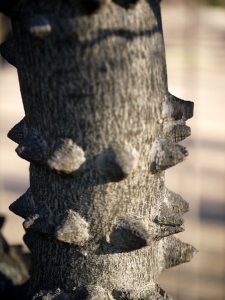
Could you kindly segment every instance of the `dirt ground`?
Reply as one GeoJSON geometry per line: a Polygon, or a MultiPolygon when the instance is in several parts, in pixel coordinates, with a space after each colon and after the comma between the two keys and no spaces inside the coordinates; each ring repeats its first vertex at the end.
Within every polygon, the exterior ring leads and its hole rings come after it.
{"type": "MultiPolygon", "coordinates": [[[[225,170],[225,123],[224,119],[225,107],[225,10],[214,8],[204,8],[199,6],[193,1],[187,1],[183,4],[170,5],[170,0],[162,2],[162,14],[168,71],[168,84],[170,92],[178,97],[195,102],[195,117],[187,122],[192,129],[192,136],[181,143],[186,146],[189,152],[189,156],[185,162],[171,169],[166,172],[166,184],[168,188],[179,194],[190,203],[191,211],[185,215],[186,232],[177,235],[181,240],[195,246],[200,251],[190,263],[168,270],[161,275],[159,281],[162,287],[169,293],[179,300],[225,300],[225,294],[225,170]]],[[[16,144],[7,138],[7,132],[19,121],[23,118],[24,114],[19,88],[16,69],[6,64],[0,67],[0,213],[7,217],[3,232],[11,244],[22,243],[23,230],[21,218],[14,215],[8,210],[8,206],[29,188],[29,179],[28,174],[29,164],[18,157],[14,151],[16,144]]]]}

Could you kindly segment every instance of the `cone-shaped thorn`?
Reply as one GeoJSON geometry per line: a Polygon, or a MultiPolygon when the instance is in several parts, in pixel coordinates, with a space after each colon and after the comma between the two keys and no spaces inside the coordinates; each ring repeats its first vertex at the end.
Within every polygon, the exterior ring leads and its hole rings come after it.
{"type": "Polygon", "coordinates": [[[46,288],[41,289],[38,291],[36,291],[30,299],[33,300],[38,300],[42,299],[51,300],[55,299],[62,300],[69,300],[71,299],[68,294],[67,295],[64,291],[59,288],[50,287],[48,288],[44,287],[46,288]]]}
{"type": "Polygon", "coordinates": [[[158,284],[153,283],[143,287],[139,287],[135,288],[129,287],[120,287],[113,289],[112,294],[115,300],[121,300],[123,299],[126,300],[135,300],[139,299],[148,300],[159,300],[168,299],[172,300],[172,298],[163,291],[158,285],[158,284]]]}
{"type": "Polygon", "coordinates": [[[14,37],[10,37],[9,39],[0,45],[0,52],[3,58],[9,63],[15,67],[16,67],[15,52],[15,42],[14,37]]]}
{"type": "Polygon", "coordinates": [[[28,161],[35,163],[42,162],[45,160],[47,151],[47,147],[46,143],[36,129],[32,128],[28,133],[23,140],[16,149],[17,154],[22,158],[28,161]]]}
{"type": "Polygon", "coordinates": [[[187,120],[193,117],[194,103],[190,101],[185,101],[178,98],[170,94],[169,94],[166,99],[163,105],[162,118],[165,119],[171,118],[175,120],[179,120],[184,119],[182,120],[187,120]]]}
{"type": "Polygon", "coordinates": [[[31,191],[30,187],[26,192],[9,206],[10,211],[11,211],[17,215],[25,219],[31,214],[35,207],[35,205],[31,191]]]}
{"type": "Polygon", "coordinates": [[[177,226],[173,225],[174,226],[168,225],[160,225],[153,223],[152,226],[151,233],[153,240],[158,241],[165,237],[182,232],[185,230],[184,225],[177,226]]]}
{"type": "Polygon", "coordinates": [[[136,250],[149,245],[151,242],[152,238],[145,225],[142,219],[139,217],[132,215],[126,215],[124,216],[119,218],[117,222],[114,226],[112,231],[110,235],[110,243],[119,249],[123,251],[131,251],[136,250]]]}
{"type": "Polygon", "coordinates": [[[164,201],[170,209],[171,210],[176,213],[181,215],[189,211],[189,203],[183,199],[180,195],[176,194],[168,189],[166,188],[165,187],[165,192],[164,201]]]}
{"type": "Polygon", "coordinates": [[[186,148],[178,144],[174,144],[173,142],[168,139],[159,139],[154,143],[150,152],[149,161],[149,168],[151,173],[155,173],[160,172],[169,168],[183,161],[188,154],[186,148]]]}
{"type": "Polygon", "coordinates": [[[159,242],[159,265],[160,271],[176,266],[183,263],[189,262],[198,251],[197,249],[190,245],[182,242],[178,239],[173,236],[170,236],[163,239],[159,242]]]}
{"type": "Polygon", "coordinates": [[[34,232],[35,233],[43,235],[50,235],[52,234],[54,229],[53,222],[53,217],[52,212],[44,201],[40,201],[28,218],[24,221],[23,225],[26,230],[29,230],[34,232]]]}
{"type": "Polygon", "coordinates": [[[51,34],[52,28],[50,23],[46,18],[41,15],[33,15],[30,21],[29,28],[29,33],[36,38],[40,39],[44,39],[45,38],[51,34]]]}
{"type": "Polygon", "coordinates": [[[177,213],[174,213],[170,210],[165,202],[160,202],[154,209],[152,215],[152,221],[156,223],[156,224],[163,225],[179,226],[183,224],[184,221],[183,220],[177,213]]]}
{"type": "Polygon", "coordinates": [[[55,238],[61,241],[66,243],[70,243],[81,246],[90,238],[88,227],[89,229],[89,224],[76,212],[72,210],[68,210],[58,215],[56,221],[55,238]]]}
{"type": "Polygon", "coordinates": [[[26,117],[23,118],[23,119],[10,130],[7,135],[9,139],[10,139],[15,142],[19,144],[21,143],[27,134],[28,132],[28,130],[26,122],[26,117]]]}
{"type": "Polygon", "coordinates": [[[157,299],[157,300],[160,299],[174,300],[176,299],[174,299],[169,295],[160,287],[158,283],[156,284],[155,285],[155,289],[157,294],[155,294],[161,296],[161,298],[157,298],[156,296],[156,298],[152,298],[152,300],[157,299]]]}
{"type": "Polygon", "coordinates": [[[110,146],[97,157],[96,164],[97,168],[99,172],[102,176],[107,178],[112,181],[119,181],[125,178],[129,175],[136,169],[138,163],[139,153],[127,143],[123,143],[113,142],[110,146]]]}
{"type": "Polygon", "coordinates": [[[100,286],[88,285],[87,286],[83,286],[77,287],[77,288],[73,293],[73,299],[76,300],[107,300],[111,299],[109,296],[108,292],[101,287],[100,286]]]}
{"type": "Polygon", "coordinates": [[[54,170],[60,173],[70,174],[73,173],[79,169],[81,165],[85,162],[85,158],[83,150],[75,143],[70,139],[59,139],[61,140],[57,141],[54,147],[53,152],[51,156],[48,160],[47,162],[49,167],[54,170]]]}
{"type": "Polygon", "coordinates": [[[191,128],[183,124],[184,125],[179,124],[175,124],[177,123],[172,121],[170,122],[168,122],[164,123],[163,131],[166,137],[172,141],[175,142],[179,142],[191,135],[191,128]]]}

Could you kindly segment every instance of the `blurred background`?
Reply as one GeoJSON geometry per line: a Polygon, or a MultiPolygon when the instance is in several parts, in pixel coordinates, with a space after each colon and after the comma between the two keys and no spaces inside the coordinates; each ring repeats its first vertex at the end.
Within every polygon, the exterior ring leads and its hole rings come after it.
{"type": "MultiPolygon", "coordinates": [[[[159,281],[162,287],[171,295],[180,300],[225,300],[225,169],[225,24],[225,0],[188,0],[164,0],[161,4],[166,53],[168,76],[168,83],[170,92],[181,99],[195,101],[195,117],[186,123],[192,128],[192,136],[181,143],[187,147],[190,155],[185,162],[166,171],[166,186],[171,190],[179,194],[190,203],[190,211],[184,215],[186,231],[177,235],[182,240],[193,245],[200,251],[190,263],[167,270],[160,276],[159,281]]],[[[14,151],[17,145],[7,138],[8,131],[24,117],[24,113],[19,88],[16,69],[0,58],[0,202],[0,214],[6,216],[6,222],[2,232],[10,244],[21,244],[23,234],[22,219],[16,216],[8,210],[8,206],[27,190],[29,186],[29,179],[28,174],[29,164],[18,157],[14,151]]],[[[4,41],[10,34],[10,23],[8,19],[0,15],[0,42],[4,41]]]]}

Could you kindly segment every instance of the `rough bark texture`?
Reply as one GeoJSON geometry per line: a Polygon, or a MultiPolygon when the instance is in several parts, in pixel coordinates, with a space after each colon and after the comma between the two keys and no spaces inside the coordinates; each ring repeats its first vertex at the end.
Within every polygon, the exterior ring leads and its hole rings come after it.
{"type": "MultiPolygon", "coordinates": [[[[157,284],[158,276],[163,269],[189,261],[195,252],[194,248],[168,236],[183,230],[183,221],[179,216],[188,210],[188,205],[182,198],[166,189],[164,183],[164,170],[182,161],[188,154],[185,148],[175,143],[190,135],[190,130],[184,122],[193,115],[193,103],[176,98],[168,93],[164,48],[159,1],[148,0],[132,1],[69,0],[25,1],[1,1],[0,10],[11,16],[14,41],[9,43],[10,47],[9,58],[17,68],[24,107],[26,117],[10,131],[8,136],[19,144],[15,152],[22,158],[30,161],[30,190],[10,206],[11,210],[25,218],[24,225],[27,232],[24,239],[32,253],[31,276],[24,299],[172,299],[157,284]]],[[[7,60],[6,43],[0,49],[7,60]]]]}

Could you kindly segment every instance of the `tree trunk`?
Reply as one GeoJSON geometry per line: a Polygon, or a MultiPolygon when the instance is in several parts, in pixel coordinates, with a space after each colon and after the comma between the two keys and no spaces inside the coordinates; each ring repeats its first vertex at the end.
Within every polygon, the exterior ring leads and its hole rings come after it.
{"type": "Polygon", "coordinates": [[[166,69],[159,0],[84,0],[4,1],[0,5],[0,11],[11,16],[13,31],[13,39],[1,45],[1,54],[17,68],[25,113],[25,118],[10,131],[8,136],[20,145],[15,150],[21,158],[30,161],[30,189],[11,205],[10,209],[25,219],[23,224],[26,231],[24,239],[32,254],[31,274],[25,299],[171,299],[157,284],[160,272],[167,268],[189,261],[196,251],[193,247],[180,241],[171,235],[184,230],[181,215],[188,210],[188,203],[164,186],[164,170],[184,160],[188,153],[185,148],[176,143],[190,135],[190,128],[184,124],[193,114],[193,102],[180,100],[168,93],[166,69]]]}

